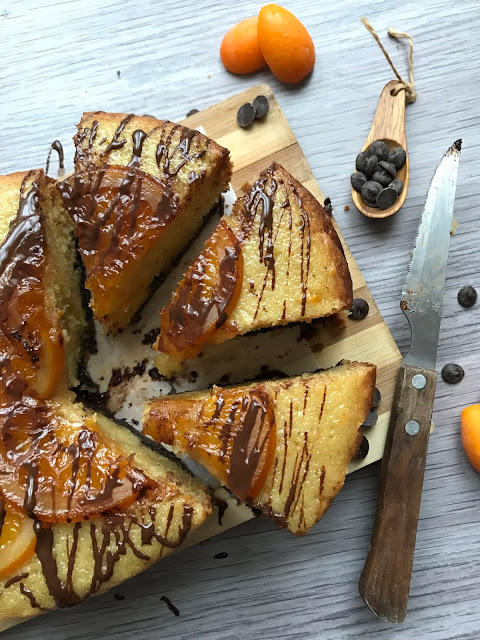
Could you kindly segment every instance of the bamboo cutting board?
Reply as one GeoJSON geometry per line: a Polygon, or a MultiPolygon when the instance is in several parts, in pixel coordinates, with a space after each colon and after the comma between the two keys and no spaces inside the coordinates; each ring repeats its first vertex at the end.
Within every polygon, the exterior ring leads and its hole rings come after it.
{"type": "MultiPolygon", "coordinates": [[[[261,171],[274,161],[279,162],[323,203],[324,197],[298,142],[285,117],[269,85],[258,85],[225,100],[184,120],[183,124],[192,128],[203,127],[207,135],[230,150],[234,168],[232,183],[234,189],[238,195],[244,183],[255,181],[261,171]],[[270,110],[264,119],[255,122],[246,130],[237,126],[236,115],[239,107],[246,102],[251,102],[258,94],[267,96],[270,103],[270,110]]],[[[362,321],[347,320],[344,328],[335,323],[317,323],[315,334],[308,339],[320,367],[325,368],[336,365],[342,359],[367,361],[377,365],[377,385],[383,398],[377,411],[380,418],[375,426],[363,430],[369,442],[369,452],[364,460],[351,462],[349,472],[381,459],[383,454],[397,370],[401,360],[401,355],[340,232],[336,226],[344,247],[352,276],[355,298],[364,298],[369,304],[370,310],[366,319],[362,321]]]]}

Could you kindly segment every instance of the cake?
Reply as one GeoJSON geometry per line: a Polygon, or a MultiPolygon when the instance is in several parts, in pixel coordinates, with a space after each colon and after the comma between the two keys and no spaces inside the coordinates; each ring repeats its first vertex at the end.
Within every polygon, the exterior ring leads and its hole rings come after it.
{"type": "Polygon", "coordinates": [[[82,268],[77,256],[72,224],[52,179],[46,177],[42,169],[0,176],[0,380],[3,384],[26,385],[39,397],[50,397],[58,387],[76,386],[77,372],[88,331],[88,322],[82,303],[82,268]]]}
{"type": "Polygon", "coordinates": [[[171,446],[176,454],[185,454],[202,465],[238,498],[256,508],[296,535],[303,535],[322,517],[343,485],[349,462],[356,453],[361,441],[360,428],[372,406],[377,368],[370,364],[345,362],[334,368],[323,372],[273,381],[257,382],[235,387],[214,387],[209,391],[196,391],[154,399],[144,408],[143,432],[157,441],[171,446]]]}
{"type": "Polygon", "coordinates": [[[81,255],[87,272],[86,286],[91,293],[91,306],[94,316],[108,332],[115,332],[125,327],[148,296],[155,278],[165,273],[199,229],[205,217],[228,188],[231,172],[229,152],[201,133],[178,124],[145,116],[93,112],[83,114],[76,137],[75,174],[59,185],[68,210],[74,222],[81,255]]]}
{"type": "Polygon", "coordinates": [[[160,352],[156,359],[156,366],[162,374],[169,375],[180,369],[183,359],[195,357],[206,343],[218,343],[251,331],[301,321],[309,322],[316,318],[331,315],[349,308],[352,303],[352,282],[343,249],[328,212],[297,180],[275,162],[261,176],[236,202],[230,215],[224,215],[200,254],[189,268],[167,306],[161,312],[161,331],[153,347],[160,352]]]}
{"type": "Polygon", "coordinates": [[[65,396],[45,402],[24,396],[0,408],[2,422],[0,492],[0,549],[0,620],[29,617],[51,609],[79,604],[92,594],[103,592],[142,570],[181,545],[184,539],[204,521],[211,511],[210,499],[196,480],[171,457],[157,452],[139,442],[139,436],[103,416],[92,413],[65,396]]]}

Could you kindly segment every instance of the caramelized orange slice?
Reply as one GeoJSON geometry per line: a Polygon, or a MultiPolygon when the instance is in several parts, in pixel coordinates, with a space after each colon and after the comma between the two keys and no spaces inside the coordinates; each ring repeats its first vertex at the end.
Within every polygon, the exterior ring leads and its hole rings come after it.
{"type": "Polygon", "coordinates": [[[0,325],[0,356],[2,372],[5,362],[9,363],[10,370],[16,371],[39,398],[49,398],[56,388],[62,375],[64,364],[64,356],[63,335],[57,319],[47,310],[41,273],[37,273],[35,277],[25,281],[21,286],[16,287],[9,297],[5,311],[1,316],[0,325]]]}
{"type": "Polygon", "coordinates": [[[253,500],[264,485],[275,455],[276,437],[273,405],[267,393],[257,388],[252,391],[233,389],[216,390],[204,401],[191,396],[171,400],[167,397],[151,406],[144,428],[144,433],[163,443],[173,446],[174,450],[181,450],[200,463],[242,500],[253,500]]]}
{"type": "Polygon", "coordinates": [[[0,532],[0,579],[7,577],[22,567],[33,555],[35,550],[36,538],[34,531],[34,521],[24,515],[5,506],[2,511],[3,513],[3,520],[0,532]]]}
{"type": "Polygon", "coordinates": [[[237,303],[242,288],[243,262],[240,245],[234,233],[223,218],[196,260],[187,272],[184,280],[169,304],[161,311],[161,331],[154,348],[165,353],[173,353],[184,352],[185,357],[193,357],[199,353],[201,345],[207,341],[210,335],[222,326],[237,303]]]}
{"type": "Polygon", "coordinates": [[[0,455],[2,470],[0,477],[0,491],[7,501],[30,516],[45,521],[78,521],[97,516],[108,510],[124,508],[133,502],[141,490],[151,486],[151,481],[133,465],[133,456],[128,457],[104,438],[92,418],[84,422],[66,419],[53,404],[40,404],[29,398],[25,399],[2,411],[2,437],[0,441],[0,455]]]}

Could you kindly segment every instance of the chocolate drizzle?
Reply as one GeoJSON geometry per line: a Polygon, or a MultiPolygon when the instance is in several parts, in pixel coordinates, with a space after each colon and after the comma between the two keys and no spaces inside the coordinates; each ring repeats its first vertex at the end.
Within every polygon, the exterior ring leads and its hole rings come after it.
{"type": "Polygon", "coordinates": [[[257,215],[260,215],[259,236],[259,258],[260,264],[264,264],[267,270],[263,290],[265,289],[268,273],[271,272],[272,282],[272,290],[275,290],[275,264],[273,234],[273,225],[274,227],[273,214],[275,194],[277,187],[277,181],[267,173],[267,176],[256,182],[249,195],[245,197],[245,211],[247,218],[251,225],[257,215]]]}
{"type": "Polygon", "coordinates": [[[90,277],[93,271],[106,276],[105,267],[111,264],[111,268],[116,274],[119,264],[124,264],[133,258],[131,253],[146,243],[149,233],[153,237],[158,234],[158,227],[166,226],[177,214],[178,198],[162,184],[151,176],[137,168],[142,146],[142,136],[138,134],[131,166],[127,167],[106,166],[99,170],[93,170],[85,174],[80,173],[59,185],[66,207],[74,221],[81,251],[90,277]],[[146,216],[147,207],[151,214],[146,216]]]}
{"type": "MultiPolygon", "coordinates": [[[[141,546],[150,546],[154,540],[165,547],[175,548],[181,545],[191,528],[193,517],[193,508],[189,505],[184,505],[181,523],[176,537],[168,535],[174,515],[174,506],[172,502],[167,519],[164,536],[155,530],[156,507],[152,504],[147,512],[151,522],[145,524],[143,515],[134,513],[105,515],[101,520],[83,524],[79,522],[74,524],[71,543],[67,547],[68,556],[66,578],[63,583],[59,576],[55,548],[55,539],[54,528],[51,524],[35,521],[34,527],[37,538],[36,551],[49,592],[53,598],[57,607],[61,608],[80,604],[91,595],[99,590],[101,586],[112,578],[117,561],[130,550],[138,559],[147,562],[151,556],[135,545],[131,533],[133,525],[140,526],[141,546]],[[80,537],[81,527],[88,527],[93,557],[93,567],[91,581],[86,593],[80,594],[75,591],[73,578],[80,537]]],[[[10,580],[12,584],[24,579],[23,575],[10,580]]],[[[32,602],[32,606],[40,607],[32,602]]]]}
{"type": "Polygon", "coordinates": [[[133,141],[133,145],[132,156],[128,166],[139,166],[143,149],[143,145],[148,136],[144,131],[139,129],[133,132],[132,137],[133,141]]]}
{"type": "MultiPolygon", "coordinates": [[[[173,126],[164,140],[165,125],[170,123],[165,123],[162,129],[162,134],[161,139],[156,148],[156,161],[159,168],[163,168],[163,174],[168,178],[176,176],[186,163],[204,156],[206,152],[206,148],[194,154],[190,154],[191,141],[198,135],[197,131],[188,129],[177,125],[173,126]],[[170,150],[173,138],[177,131],[180,131],[180,142],[170,150]],[[175,167],[175,158],[179,160],[175,167]]],[[[189,184],[199,178],[198,173],[190,171],[188,179],[189,184]]],[[[210,141],[206,140],[207,149],[210,141]]]]}
{"type": "Polygon", "coordinates": [[[39,202],[39,186],[37,182],[33,182],[29,192],[25,195],[26,185],[33,175],[33,170],[25,176],[21,186],[19,208],[16,218],[11,223],[9,233],[0,248],[0,323],[6,323],[8,319],[8,304],[12,295],[20,286],[25,289],[38,283],[39,275],[39,269],[43,266],[45,258],[45,232],[43,226],[43,216],[39,202]]]}
{"type": "Polygon", "coordinates": [[[119,140],[119,136],[120,136],[127,125],[135,116],[134,114],[129,114],[121,121],[114,134],[111,141],[104,150],[101,155],[103,156],[109,154],[112,150],[116,150],[120,149],[127,143],[127,139],[119,140]]]}
{"type": "Polygon", "coordinates": [[[47,157],[46,164],[45,173],[48,174],[50,166],[50,162],[52,153],[54,151],[58,154],[59,168],[58,175],[63,175],[64,169],[65,168],[64,163],[64,152],[62,144],[59,140],[55,140],[51,145],[47,157]]]}
{"type": "Polygon", "coordinates": [[[34,512],[36,504],[36,495],[38,484],[37,480],[38,470],[39,472],[38,463],[36,460],[26,462],[23,466],[27,471],[27,478],[25,495],[23,507],[26,514],[29,518],[34,518],[34,512]]]}
{"type": "Polygon", "coordinates": [[[228,486],[240,499],[253,500],[252,487],[262,454],[264,454],[266,444],[274,429],[274,413],[270,404],[270,400],[267,393],[258,388],[244,397],[242,401],[242,422],[233,439],[233,445],[230,457],[230,467],[228,477],[228,486]]]}

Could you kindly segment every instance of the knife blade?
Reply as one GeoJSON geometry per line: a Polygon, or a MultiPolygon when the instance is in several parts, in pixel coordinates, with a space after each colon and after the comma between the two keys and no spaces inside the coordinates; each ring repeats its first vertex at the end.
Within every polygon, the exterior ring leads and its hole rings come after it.
{"type": "Polygon", "coordinates": [[[376,616],[393,623],[403,622],[406,615],[421,497],[437,376],[435,369],[443,301],[461,143],[458,139],[448,150],[436,170],[429,189],[416,240],[414,251],[399,305],[408,318],[412,332],[411,347],[400,366],[397,378],[382,466],[375,520],[369,553],[359,582],[360,595],[376,616]]]}

